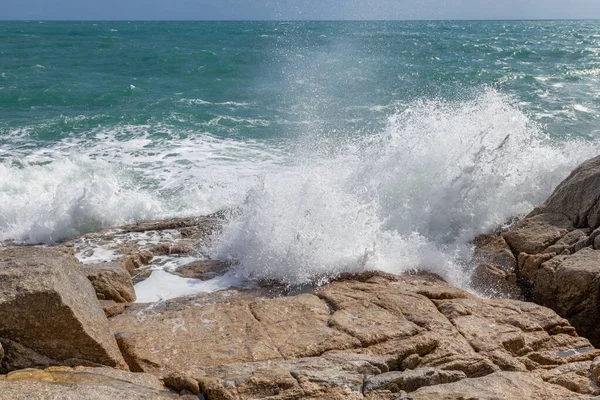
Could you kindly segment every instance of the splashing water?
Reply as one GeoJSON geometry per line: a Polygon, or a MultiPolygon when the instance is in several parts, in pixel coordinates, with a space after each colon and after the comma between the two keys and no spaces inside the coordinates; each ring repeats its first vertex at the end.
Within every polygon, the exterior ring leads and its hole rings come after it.
{"type": "Polygon", "coordinates": [[[381,133],[341,144],[335,155],[326,157],[322,154],[299,154],[294,166],[275,172],[267,172],[247,196],[240,215],[232,220],[208,251],[215,257],[228,259],[238,263],[238,274],[251,279],[274,279],[293,285],[318,282],[340,273],[372,269],[400,273],[417,268],[437,273],[453,283],[464,287],[469,275],[466,264],[472,252],[469,243],[476,235],[498,227],[511,217],[525,213],[544,199],[564,176],[581,161],[597,153],[598,145],[576,140],[552,144],[508,98],[491,89],[485,91],[474,99],[461,102],[419,101],[390,117],[386,129],[381,133]]]}

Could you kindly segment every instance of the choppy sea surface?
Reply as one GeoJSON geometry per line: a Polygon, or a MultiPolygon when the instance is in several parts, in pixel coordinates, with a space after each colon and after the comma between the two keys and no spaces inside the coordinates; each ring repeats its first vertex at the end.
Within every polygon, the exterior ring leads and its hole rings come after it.
{"type": "Polygon", "coordinates": [[[463,286],[469,276],[470,241],[478,234],[494,230],[540,203],[576,164],[600,152],[600,21],[386,22],[0,22],[0,239],[31,243],[53,243],[85,233],[138,220],[205,214],[229,207],[241,207],[204,251],[210,256],[235,261],[237,275],[252,279],[275,279],[293,285],[319,281],[340,272],[376,269],[397,273],[422,267],[463,286]]]}

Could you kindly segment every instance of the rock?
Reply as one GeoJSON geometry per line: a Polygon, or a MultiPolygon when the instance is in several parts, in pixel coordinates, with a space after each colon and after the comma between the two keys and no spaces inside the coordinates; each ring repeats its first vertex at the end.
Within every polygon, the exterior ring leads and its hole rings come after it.
{"type": "Polygon", "coordinates": [[[117,303],[113,300],[99,300],[99,302],[107,318],[110,318],[123,313],[125,309],[125,304],[121,303],[117,303]]]}
{"type": "Polygon", "coordinates": [[[531,254],[542,253],[545,249],[554,244],[573,228],[571,221],[564,215],[557,213],[556,214],[544,213],[522,220],[516,227],[509,231],[502,233],[502,236],[516,254],[523,252],[531,254]]]}
{"type": "Polygon", "coordinates": [[[528,284],[533,285],[535,281],[536,283],[538,271],[542,264],[547,261],[552,259],[556,254],[552,253],[545,253],[532,255],[525,253],[521,253],[519,256],[519,260],[518,264],[521,277],[527,280],[528,284]]]}
{"type": "Polygon", "coordinates": [[[121,258],[120,262],[121,266],[129,272],[131,276],[136,276],[136,270],[141,267],[148,264],[153,258],[153,254],[148,251],[141,251],[135,254],[122,258],[121,258]]]}
{"type": "Polygon", "coordinates": [[[200,391],[198,381],[186,375],[179,373],[173,373],[163,378],[164,385],[169,388],[178,392],[187,392],[198,395],[200,391]]]}
{"type": "Polygon", "coordinates": [[[155,256],[162,255],[179,255],[192,254],[197,252],[190,244],[186,243],[176,243],[160,243],[151,247],[149,251],[155,256]]]}
{"type": "Polygon", "coordinates": [[[0,337],[14,341],[48,358],[62,362],[75,359],[122,368],[126,366],[107,323],[107,319],[97,301],[93,287],[82,272],[80,264],[73,256],[54,249],[35,247],[12,247],[0,251],[0,337]]]}
{"type": "Polygon", "coordinates": [[[166,390],[158,379],[148,374],[135,374],[108,368],[80,368],[52,367],[45,370],[32,369],[15,371],[5,376],[0,376],[0,399],[12,400],[16,399],[39,400],[57,399],[66,400],[78,400],[82,399],[97,400],[112,400],[116,399],[131,400],[154,399],[180,399],[177,395],[173,394],[166,390]]]}
{"type": "Polygon", "coordinates": [[[412,392],[422,387],[454,382],[465,379],[466,375],[460,371],[446,371],[433,368],[425,368],[416,370],[402,371],[394,371],[374,376],[365,381],[364,392],[368,392],[376,390],[388,390],[394,393],[402,391],[408,392],[412,392]]]}
{"type": "Polygon", "coordinates": [[[132,302],[136,301],[136,296],[131,277],[127,270],[122,267],[119,263],[101,263],[99,264],[89,264],[83,266],[83,271],[92,284],[99,300],[112,300],[119,303],[132,302]]]}
{"type": "Polygon", "coordinates": [[[36,352],[23,346],[16,342],[6,339],[0,338],[0,343],[4,349],[4,358],[0,362],[0,374],[5,374],[11,371],[29,368],[46,368],[53,365],[60,365],[61,363],[39,354],[36,352]]]}
{"type": "Polygon", "coordinates": [[[485,296],[499,298],[507,298],[518,299],[522,297],[521,290],[517,282],[517,277],[515,273],[508,274],[501,269],[493,265],[480,264],[474,269],[471,276],[471,285],[479,293],[485,296]]]}
{"type": "Polygon", "coordinates": [[[1,363],[4,357],[4,350],[2,345],[0,342],[0,361],[1,363]]]}
{"type": "Polygon", "coordinates": [[[471,286],[479,293],[485,296],[491,297],[512,298],[518,299],[522,297],[521,291],[517,283],[517,277],[516,273],[517,265],[517,261],[510,247],[502,236],[490,235],[480,235],[472,242],[475,246],[475,250],[472,262],[476,265],[471,275],[471,286]]]}
{"type": "Polygon", "coordinates": [[[599,302],[600,290],[600,252],[589,248],[585,248],[570,256],[558,256],[542,264],[533,283],[533,299],[541,304],[552,308],[575,325],[580,333],[595,343],[600,343],[600,332],[597,328],[600,323],[600,306],[599,302]]]}
{"type": "Polygon", "coordinates": [[[574,246],[584,238],[586,237],[586,230],[580,229],[576,229],[566,234],[557,241],[554,245],[550,246],[543,251],[543,253],[551,253],[560,254],[564,251],[570,249],[574,246]]]}
{"type": "Polygon", "coordinates": [[[587,161],[582,164],[577,168],[559,185],[545,203],[533,211],[528,217],[545,213],[552,213],[564,215],[568,218],[575,227],[580,228],[589,227],[593,229],[597,228],[600,224],[600,206],[599,202],[600,196],[600,155],[587,161]]]}
{"type": "Polygon", "coordinates": [[[221,275],[225,274],[230,267],[229,263],[215,260],[200,260],[179,267],[175,269],[174,273],[185,278],[188,278],[204,280],[208,280],[221,275]]]}
{"type": "MultiPolygon", "coordinates": [[[[585,370],[592,377],[592,361],[600,354],[586,339],[578,337],[567,321],[545,307],[515,300],[477,298],[449,285],[433,274],[395,275],[367,273],[343,278],[308,293],[288,297],[262,298],[259,292],[228,291],[191,296],[151,305],[138,304],[129,306],[124,313],[110,319],[111,326],[118,334],[119,344],[132,370],[147,372],[164,379],[170,388],[192,392],[194,381],[198,382],[201,393],[212,399],[235,399],[271,398],[280,400],[305,398],[328,399],[396,398],[406,392],[412,397],[424,385],[441,385],[458,379],[476,382],[465,386],[477,393],[477,377],[497,376],[500,391],[514,379],[517,387],[513,393],[529,394],[526,383],[531,383],[532,399],[542,393],[572,396],[589,392],[590,382],[583,379],[560,380],[556,372],[538,375],[548,370],[576,373],[585,370]],[[500,371],[515,371],[517,375],[495,375],[500,371]]],[[[497,390],[496,397],[505,394],[497,390]]]]}
{"type": "Polygon", "coordinates": [[[478,264],[483,265],[490,265],[501,270],[507,274],[514,274],[517,266],[517,261],[509,245],[502,236],[490,235],[479,235],[473,242],[476,247],[474,252],[473,261],[478,264]]]}
{"type": "Polygon", "coordinates": [[[473,399],[534,400],[563,399],[574,397],[575,393],[563,387],[545,382],[539,377],[533,374],[521,372],[498,372],[487,376],[473,379],[465,379],[457,382],[432,386],[424,387],[409,395],[411,400],[456,400],[473,399]]]}

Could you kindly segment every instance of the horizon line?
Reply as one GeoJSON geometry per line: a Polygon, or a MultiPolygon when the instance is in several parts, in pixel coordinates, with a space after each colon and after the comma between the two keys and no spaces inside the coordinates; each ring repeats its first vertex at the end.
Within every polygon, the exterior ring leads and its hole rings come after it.
{"type": "Polygon", "coordinates": [[[481,22],[524,21],[522,22],[531,21],[600,21],[600,17],[596,18],[506,18],[474,19],[470,18],[460,19],[443,19],[439,18],[425,19],[4,19],[0,18],[0,22],[481,22]]]}

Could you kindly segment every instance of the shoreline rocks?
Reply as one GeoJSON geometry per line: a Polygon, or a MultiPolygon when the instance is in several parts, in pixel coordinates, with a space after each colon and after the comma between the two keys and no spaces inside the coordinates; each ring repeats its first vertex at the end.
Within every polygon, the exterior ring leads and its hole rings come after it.
{"type": "Polygon", "coordinates": [[[517,260],[515,271],[519,287],[525,299],[551,308],[563,317],[568,319],[578,332],[590,340],[595,346],[600,346],[600,227],[600,156],[585,162],[571,173],[556,189],[544,204],[536,208],[515,226],[497,237],[505,239],[517,260]]]}
{"type": "MultiPolygon", "coordinates": [[[[110,319],[110,326],[118,334],[120,346],[132,370],[153,374],[164,379],[173,376],[185,376],[185,382],[198,382],[200,391],[209,399],[252,398],[293,399],[389,398],[405,394],[412,398],[429,385],[441,385],[460,380],[467,393],[479,393],[478,378],[494,376],[496,394],[511,393],[509,386],[516,381],[534,385],[529,398],[565,398],[588,394],[597,383],[591,363],[600,353],[584,338],[578,337],[573,327],[549,309],[522,301],[481,299],[453,287],[431,274],[394,276],[388,274],[366,273],[330,283],[308,294],[266,299],[260,293],[228,291],[179,298],[153,305],[138,304],[127,308],[124,313],[110,319]],[[582,378],[576,384],[555,378],[567,370],[582,378]],[[501,371],[515,373],[502,376],[501,371]]],[[[182,388],[181,377],[174,386],[182,388]]]]}
{"type": "MultiPolygon", "coordinates": [[[[0,251],[0,338],[16,342],[22,346],[48,359],[67,364],[100,364],[120,368],[127,368],[113,336],[108,327],[107,320],[96,299],[96,295],[92,286],[83,273],[77,260],[71,255],[55,249],[28,247],[13,247],[0,251]]],[[[4,357],[3,364],[11,357],[11,352],[7,352],[4,357]]]]}
{"type": "Polygon", "coordinates": [[[419,272],[398,276],[375,272],[344,275],[324,286],[287,292],[273,285],[251,290],[226,290],[189,296],[151,304],[131,303],[136,300],[132,279],[142,280],[150,267],[169,263],[171,273],[206,280],[225,273],[230,266],[194,253],[199,244],[218,228],[223,216],[145,222],[87,235],[57,247],[10,247],[0,249],[0,375],[0,399],[177,399],[241,400],[250,399],[294,400],[301,399],[494,399],[585,399],[600,395],[600,335],[600,156],[578,167],[541,206],[505,232],[479,236],[475,241],[473,284],[491,298],[480,298],[450,285],[434,274],[419,272]]]}

